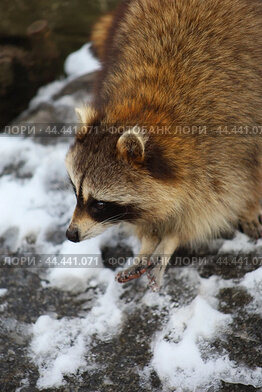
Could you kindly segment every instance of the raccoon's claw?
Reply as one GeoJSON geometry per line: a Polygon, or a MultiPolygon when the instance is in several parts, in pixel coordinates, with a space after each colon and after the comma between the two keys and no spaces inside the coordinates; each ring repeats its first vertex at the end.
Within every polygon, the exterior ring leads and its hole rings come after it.
{"type": "Polygon", "coordinates": [[[121,271],[117,274],[115,279],[120,283],[125,283],[130,281],[136,279],[140,278],[147,270],[148,266],[149,268],[149,263],[147,266],[141,265],[133,266],[125,270],[121,271]]]}
{"type": "Polygon", "coordinates": [[[128,271],[123,271],[118,273],[115,279],[120,283],[125,283],[135,279],[137,279],[141,276],[146,272],[146,269],[140,269],[142,270],[137,270],[132,272],[128,271]]]}

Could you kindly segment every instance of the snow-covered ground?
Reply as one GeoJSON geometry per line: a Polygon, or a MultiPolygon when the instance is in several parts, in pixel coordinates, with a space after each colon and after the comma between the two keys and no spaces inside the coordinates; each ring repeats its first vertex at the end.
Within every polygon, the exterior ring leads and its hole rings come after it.
{"type": "MultiPolygon", "coordinates": [[[[160,325],[153,334],[150,344],[151,356],[146,366],[137,370],[142,385],[146,384],[152,369],[156,372],[162,384],[162,391],[205,391],[218,388],[221,380],[228,382],[262,387],[262,367],[249,368],[245,363],[233,361],[226,350],[215,349],[211,342],[221,339],[231,331],[233,319],[231,314],[223,313],[219,307],[218,293],[222,290],[232,288],[243,288],[253,298],[244,311],[261,315],[262,293],[262,268],[258,268],[239,279],[225,279],[215,275],[204,279],[196,269],[189,267],[170,269],[166,285],[158,295],[146,290],[146,278],[123,287],[114,281],[115,272],[103,266],[101,251],[103,244],[117,241],[117,228],[94,239],[78,244],[69,243],[63,236],[74,208],[74,195],[68,182],[63,160],[72,138],[53,144],[42,144],[31,137],[26,138],[1,136],[0,149],[0,235],[4,240],[3,247],[20,254],[59,255],[71,256],[79,255],[79,259],[92,255],[91,264],[84,268],[67,268],[71,265],[47,269],[41,286],[67,291],[77,298],[91,302],[91,306],[84,309],[79,316],[57,318],[56,314],[40,314],[36,322],[30,326],[30,340],[28,348],[28,356],[39,369],[37,387],[41,389],[58,387],[65,384],[65,376],[81,377],[82,373],[97,368],[96,358],[89,355],[94,339],[107,342],[121,333],[128,308],[135,307],[143,312],[148,308],[160,316],[160,325]],[[140,294],[138,302],[136,296],[130,305],[122,298],[134,283],[140,294]],[[183,292],[179,291],[177,302],[169,292],[173,282],[180,282],[183,292]],[[62,233],[59,241],[53,240],[57,232],[62,233]],[[94,288],[95,293],[90,300],[89,288],[94,288]]],[[[229,253],[262,254],[262,240],[254,243],[238,232],[234,239],[214,242],[212,244],[222,256],[229,253]]],[[[76,75],[97,68],[97,62],[86,56],[86,47],[67,58],[66,67],[70,81],[76,75]]],[[[35,107],[41,102],[52,100],[52,95],[68,82],[63,80],[43,88],[30,105],[35,107]]],[[[136,253],[139,244],[131,237],[125,241],[136,253]]],[[[2,287],[0,293],[4,298],[8,293],[8,287],[2,287]]],[[[172,290],[175,296],[176,286],[172,290]]]]}
{"type": "Polygon", "coordinates": [[[85,45],[76,52],[75,52],[68,56],[68,57],[65,62],[64,67],[66,74],[74,77],[77,76],[90,72],[92,72],[99,69],[100,67],[98,60],[95,58],[93,56],[89,49],[90,49],[90,44],[85,44],[85,45]]]}

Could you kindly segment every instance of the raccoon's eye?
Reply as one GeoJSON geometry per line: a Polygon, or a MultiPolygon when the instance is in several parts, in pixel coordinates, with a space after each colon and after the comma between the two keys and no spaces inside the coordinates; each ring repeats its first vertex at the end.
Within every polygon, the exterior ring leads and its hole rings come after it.
{"type": "Polygon", "coordinates": [[[106,207],[106,203],[101,201],[97,201],[96,203],[95,201],[94,207],[98,210],[102,210],[106,207]]]}

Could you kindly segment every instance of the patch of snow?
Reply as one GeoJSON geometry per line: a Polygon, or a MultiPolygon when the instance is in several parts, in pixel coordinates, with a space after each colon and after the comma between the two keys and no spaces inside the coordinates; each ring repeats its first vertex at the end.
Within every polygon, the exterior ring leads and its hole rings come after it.
{"type": "MultiPolygon", "coordinates": [[[[216,308],[217,299],[212,296],[216,295],[220,288],[234,286],[235,284],[231,281],[225,281],[221,280],[217,277],[212,277],[208,279],[201,279],[198,296],[188,305],[171,310],[168,316],[168,322],[161,331],[159,331],[152,343],[152,348],[153,356],[151,365],[166,388],[182,392],[187,391],[194,391],[199,392],[211,387],[217,390],[221,380],[231,383],[242,383],[246,385],[252,385],[255,387],[261,387],[262,383],[262,368],[250,369],[241,365],[236,366],[236,363],[229,359],[228,353],[209,352],[209,342],[215,338],[219,339],[230,326],[232,319],[230,315],[226,315],[220,312],[216,308]]],[[[145,370],[145,374],[148,373],[148,366],[145,370]]],[[[188,269],[183,272],[187,273],[188,269]]]]}
{"type": "Polygon", "coordinates": [[[7,308],[8,307],[8,303],[7,302],[3,302],[5,303],[0,304],[0,312],[4,312],[7,308]]]}
{"type": "Polygon", "coordinates": [[[25,379],[22,379],[20,383],[20,387],[19,387],[14,391],[16,392],[20,392],[26,387],[30,387],[29,379],[27,378],[23,378],[25,379]]]}
{"type": "Polygon", "coordinates": [[[219,251],[220,254],[233,253],[238,253],[247,254],[252,252],[256,252],[261,254],[262,248],[262,239],[260,239],[256,242],[255,242],[249,238],[244,234],[239,232],[237,232],[235,237],[231,240],[225,240],[221,247],[219,251]]]}
{"type": "Polygon", "coordinates": [[[20,137],[2,137],[0,148],[0,152],[3,158],[0,165],[0,170],[4,171],[9,167],[15,166],[17,171],[21,172],[21,179],[11,174],[0,177],[0,213],[1,217],[0,230],[0,235],[2,235],[10,228],[16,228],[18,235],[14,236],[13,251],[17,251],[26,241],[26,237],[34,236],[39,251],[52,253],[54,249],[47,242],[45,238],[48,231],[65,224],[69,219],[72,212],[74,200],[73,196],[65,186],[67,180],[65,167],[63,161],[68,147],[64,142],[57,145],[45,146],[35,143],[31,138],[24,139],[20,137]],[[23,178],[23,173],[29,173],[29,175],[23,178]]]}
{"type": "Polygon", "coordinates": [[[92,362],[88,363],[87,357],[88,349],[94,335],[101,339],[108,339],[118,333],[121,325],[122,313],[119,307],[119,298],[122,292],[121,287],[116,285],[114,279],[114,274],[109,270],[100,270],[97,274],[97,279],[98,283],[102,282],[107,285],[104,293],[100,295],[90,312],[83,318],[77,318],[71,319],[63,318],[59,320],[54,319],[46,315],[40,316],[33,327],[33,338],[30,347],[30,354],[32,359],[38,367],[40,375],[37,385],[39,389],[59,387],[64,383],[63,376],[79,373],[91,366],[92,368],[92,362]]]}
{"type": "Polygon", "coordinates": [[[88,281],[97,276],[103,267],[101,259],[100,241],[103,239],[103,234],[93,239],[82,242],[78,244],[74,244],[68,241],[62,244],[60,251],[60,255],[67,255],[78,256],[78,262],[83,264],[82,268],[54,268],[49,270],[48,277],[51,286],[67,291],[70,291],[76,293],[84,291],[87,286],[88,281]]]}
{"type": "Polygon", "coordinates": [[[62,80],[52,82],[40,88],[39,89],[35,97],[30,101],[29,106],[30,109],[33,109],[43,103],[52,101],[53,96],[59,91],[67,84],[68,80],[69,79],[63,78],[60,79],[62,80]]]}
{"type": "MultiPolygon", "coordinates": [[[[255,304],[255,311],[262,316],[262,267],[261,267],[256,270],[246,274],[242,281],[241,282],[241,286],[245,287],[247,290],[249,294],[251,294],[254,300],[255,304]]],[[[254,312],[254,309],[252,305],[252,309],[254,312]]]]}
{"type": "Polygon", "coordinates": [[[68,320],[66,319],[56,320],[46,315],[44,315],[39,317],[33,328],[33,333],[34,337],[31,343],[30,349],[32,350],[32,355],[34,362],[39,367],[40,377],[37,384],[39,388],[57,387],[63,384],[63,376],[66,374],[74,374],[82,366],[86,365],[84,358],[85,344],[83,337],[80,333],[81,329],[81,319],[68,320]]]}
{"type": "Polygon", "coordinates": [[[8,290],[5,288],[0,288],[0,297],[2,297],[6,295],[8,290]]]}
{"type": "Polygon", "coordinates": [[[152,364],[160,378],[168,383],[170,387],[177,388],[189,388],[204,387],[215,375],[215,371],[217,368],[217,362],[212,359],[206,362],[202,359],[198,344],[201,339],[210,339],[218,331],[226,327],[231,320],[231,317],[223,314],[214,309],[202,298],[199,295],[191,304],[186,307],[173,311],[167,326],[159,335],[156,339],[153,349],[154,354],[152,364]]]}
{"type": "Polygon", "coordinates": [[[83,74],[95,71],[99,69],[100,68],[100,64],[98,60],[94,57],[90,49],[91,45],[92,44],[84,44],[79,50],[75,52],[70,54],[67,58],[64,65],[65,73],[70,76],[79,76],[83,74]]]}

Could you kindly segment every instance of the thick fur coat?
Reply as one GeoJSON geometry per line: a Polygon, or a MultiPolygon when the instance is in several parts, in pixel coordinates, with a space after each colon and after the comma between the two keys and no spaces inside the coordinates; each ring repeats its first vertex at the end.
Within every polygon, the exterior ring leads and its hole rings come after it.
{"type": "Polygon", "coordinates": [[[73,240],[81,240],[98,234],[110,225],[123,220],[133,224],[142,244],[140,257],[134,266],[118,275],[118,281],[124,282],[140,275],[147,270],[151,286],[155,289],[159,288],[164,271],[170,256],[178,246],[201,242],[239,225],[250,237],[259,238],[262,234],[260,211],[260,201],[262,194],[262,0],[128,0],[121,3],[116,11],[103,17],[95,26],[92,34],[93,48],[103,65],[96,81],[93,101],[91,106],[78,111],[82,126],[74,144],[68,154],[66,162],[69,174],[76,191],[77,206],[68,231],[68,237],[73,240]],[[157,262],[149,261],[149,256],[160,255],[157,262]],[[144,267],[144,254],[148,261],[144,267]],[[85,126],[91,127],[89,132],[85,126]]]}

